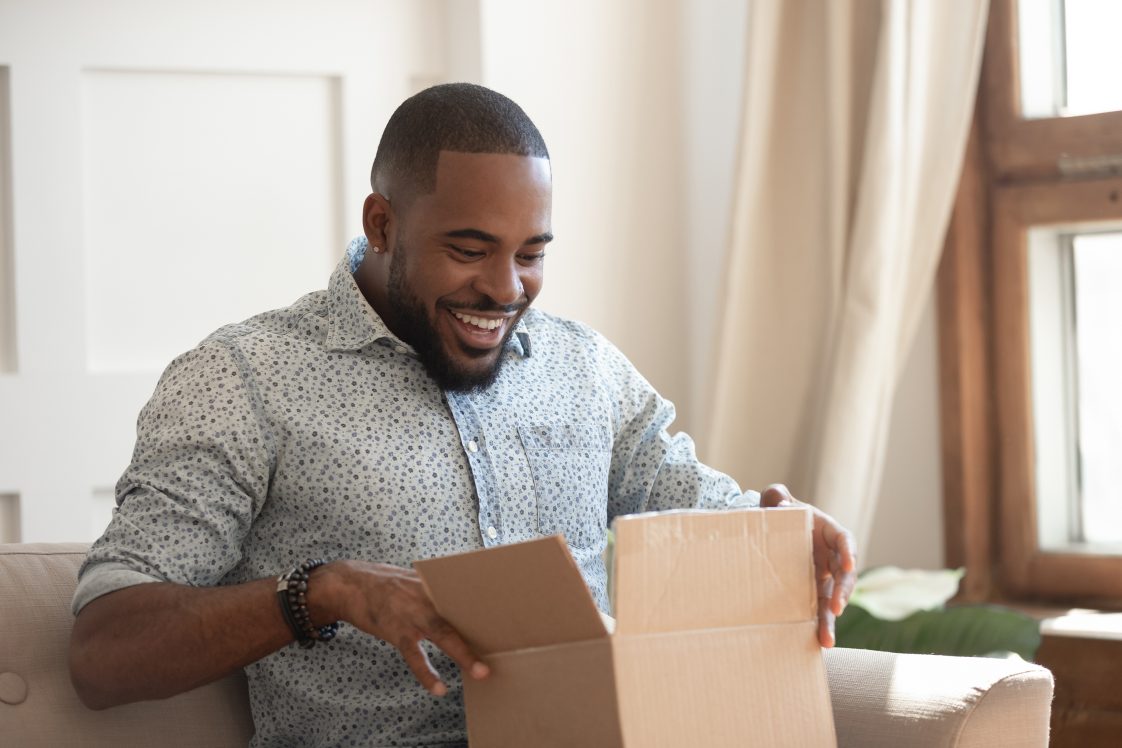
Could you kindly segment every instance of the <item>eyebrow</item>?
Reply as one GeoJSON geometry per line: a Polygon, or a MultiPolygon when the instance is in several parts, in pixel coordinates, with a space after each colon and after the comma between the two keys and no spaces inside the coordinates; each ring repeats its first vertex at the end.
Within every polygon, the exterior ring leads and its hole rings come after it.
{"type": "MultiPolygon", "coordinates": [[[[463,238],[472,239],[492,244],[499,244],[500,241],[498,237],[482,230],[470,228],[451,230],[443,235],[447,238],[463,238]]],[[[550,243],[555,236],[550,232],[546,232],[531,237],[524,241],[522,246],[526,246],[550,243]]]]}

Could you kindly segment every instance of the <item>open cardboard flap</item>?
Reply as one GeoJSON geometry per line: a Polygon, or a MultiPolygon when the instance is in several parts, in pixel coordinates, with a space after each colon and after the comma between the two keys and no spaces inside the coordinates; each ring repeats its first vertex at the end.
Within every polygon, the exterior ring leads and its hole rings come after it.
{"type": "Polygon", "coordinates": [[[414,564],[438,612],[456,628],[475,651],[482,655],[608,637],[607,632],[591,595],[561,535],[536,540],[418,562],[414,564]]]}
{"type": "Polygon", "coordinates": [[[816,637],[817,615],[811,544],[813,515],[807,508],[786,508],[671,512],[623,517],[616,520],[614,669],[624,745],[648,748],[690,745],[723,746],[774,746],[820,748],[836,745],[825,671],[816,637]]]}
{"type": "Polygon", "coordinates": [[[811,549],[812,516],[808,510],[794,507],[716,511],[679,511],[620,517],[615,522],[615,598],[616,632],[621,635],[642,634],[812,620],[817,616],[811,549]]]}

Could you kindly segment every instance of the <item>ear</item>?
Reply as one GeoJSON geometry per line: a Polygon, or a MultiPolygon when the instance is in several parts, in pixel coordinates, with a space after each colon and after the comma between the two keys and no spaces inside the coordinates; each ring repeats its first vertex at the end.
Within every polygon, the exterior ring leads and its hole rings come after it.
{"type": "Polygon", "coordinates": [[[391,232],[390,225],[393,221],[392,208],[388,200],[379,193],[372,193],[366,198],[363,208],[363,228],[372,251],[383,254],[390,246],[389,236],[391,232]]]}

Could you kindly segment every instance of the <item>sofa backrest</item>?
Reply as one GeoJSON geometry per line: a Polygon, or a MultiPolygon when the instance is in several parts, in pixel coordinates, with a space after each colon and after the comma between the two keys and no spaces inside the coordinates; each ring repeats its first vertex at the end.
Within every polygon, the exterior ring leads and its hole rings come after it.
{"type": "Polygon", "coordinates": [[[101,711],[88,710],[79,700],[69,678],[67,652],[73,620],[69,603],[77,582],[77,573],[89,546],[85,544],[0,544],[0,743],[7,746],[82,746],[116,748],[123,746],[246,746],[253,732],[245,676],[240,673],[170,699],[136,703],[101,711]]]}

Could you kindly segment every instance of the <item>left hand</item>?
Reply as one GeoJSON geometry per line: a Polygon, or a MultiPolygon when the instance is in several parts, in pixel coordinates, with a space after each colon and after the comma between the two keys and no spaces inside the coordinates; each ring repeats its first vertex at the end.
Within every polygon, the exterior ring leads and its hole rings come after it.
{"type": "Polygon", "coordinates": [[[819,641],[822,647],[834,647],[834,626],[836,617],[841,614],[853,590],[856,580],[856,544],[852,535],[831,517],[815,507],[795,499],[784,484],[772,484],[761,493],[760,506],[766,508],[782,506],[801,506],[810,508],[813,514],[813,554],[818,594],[819,641]]]}

